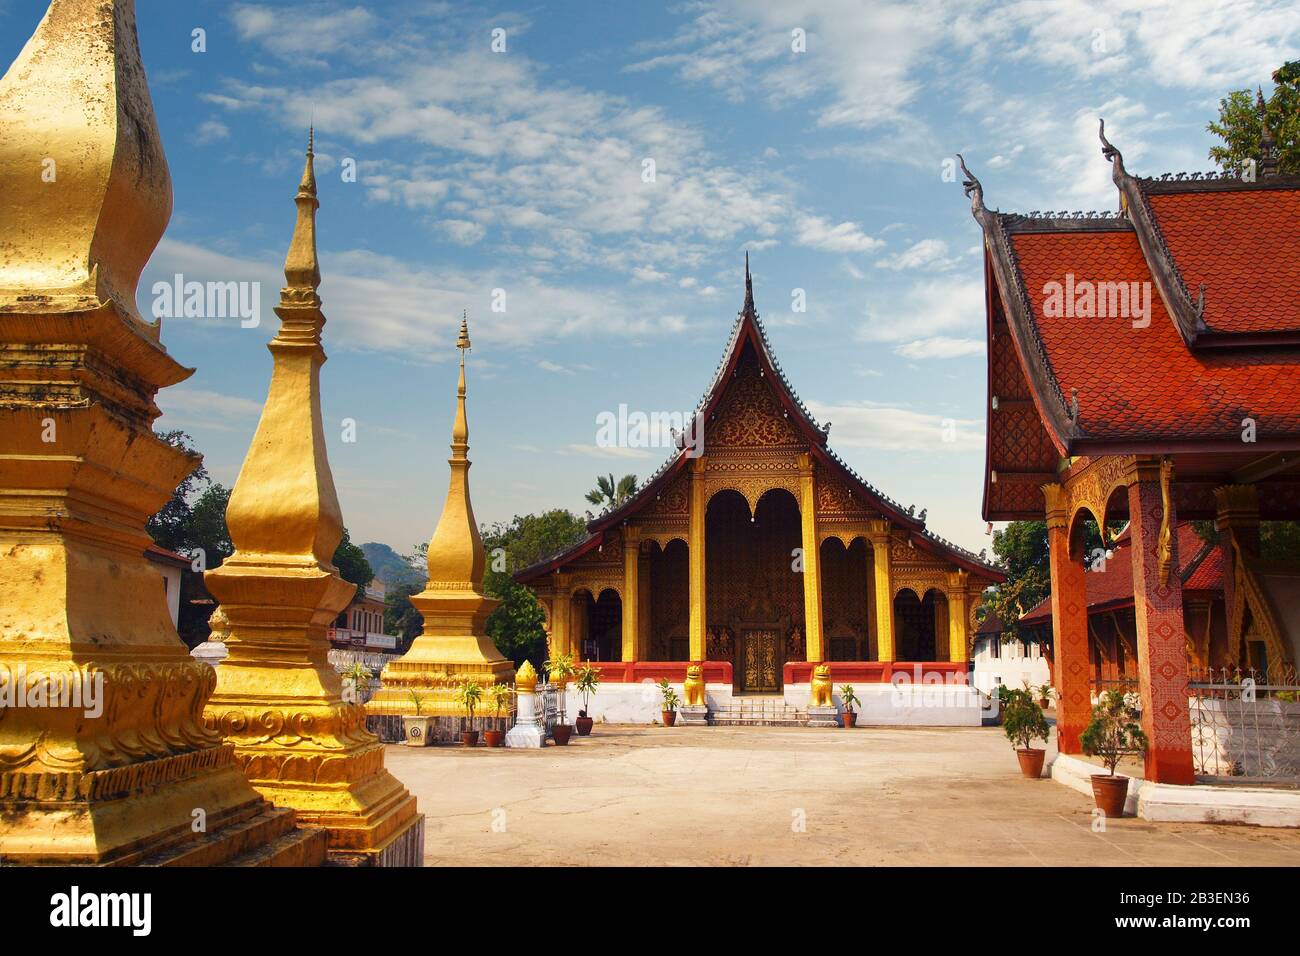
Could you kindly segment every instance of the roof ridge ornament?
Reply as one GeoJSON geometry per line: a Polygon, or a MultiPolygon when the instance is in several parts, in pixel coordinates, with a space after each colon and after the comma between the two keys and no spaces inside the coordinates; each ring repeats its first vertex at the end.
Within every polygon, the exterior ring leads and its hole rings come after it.
{"type": "Polygon", "coordinates": [[[741,315],[748,315],[756,319],[759,317],[755,307],[753,295],[752,277],[750,271],[748,251],[746,249],[745,258],[745,296],[743,305],[741,315]]]}
{"type": "Polygon", "coordinates": [[[986,208],[983,199],[982,185],[978,179],[968,168],[961,153],[956,153],[961,169],[966,178],[963,182],[964,193],[971,201],[973,214],[977,215],[986,208]]]}
{"type": "Polygon", "coordinates": [[[1105,134],[1105,127],[1104,118],[1099,118],[1099,138],[1102,145],[1102,154],[1105,159],[1113,164],[1117,165],[1119,171],[1124,171],[1124,164],[1122,154],[1107,138],[1105,134]]]}
{"type": "Polygon", "coordinates": [[[1279,174],[1279,160],[1275,137],[1269,125],[1267,113],[1267,105],[1262,93],[1262,88],[1257,86],[1257,102],[1256,107],[1261,121],[1261,132],[1260,147],[1261,153],[1260,174],[1264,177],[1272,177],[1279,174]]]}

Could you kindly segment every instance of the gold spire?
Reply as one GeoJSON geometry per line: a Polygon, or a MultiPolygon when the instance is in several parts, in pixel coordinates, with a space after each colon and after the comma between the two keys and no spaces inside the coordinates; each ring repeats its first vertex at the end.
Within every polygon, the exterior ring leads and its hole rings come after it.
{"type": "Polygon", "coordinates": [[[515,682],[516,689],[521,692],[534,692],[538,679],[538,674],[530,661],[526,660],[516,673],[515,682]]]}
{"type": "Polygon", "coordinates": [[[444,587],[480,592],[485,568],[485,552],[471,506],[468,477],[468,428],[466,406],[465,354],[471,348],[466,313],[462,320],[456,348],[460,351],[460,366],[457,393],[457,408],[452,431],[449,490],[444,509],[428,549],[429,590],[438,590],[444,587]]]}
{"type": "Polygon", "coordinates": [[[109,302],[156,340],[157,327],[143,322],[134,303],[139,276],[167,226],[172,208],[171,181],[139,52],[133,0],[56,0],[0,84],[0,260],[0,309],[13,305],[63,313],[109,302]]]}
{"type": "Polygon", "coordinates": [[[320,286],[320,273],[316,240],[316,212],[319,206],[314,168],[314,128],[310,128],[305,165],[295,200],[298,208],[297,221],[284,266],[287,286],[282,293],[282,301],[301,301],[305,299],[315,299],[315,292],[320,286]]]}

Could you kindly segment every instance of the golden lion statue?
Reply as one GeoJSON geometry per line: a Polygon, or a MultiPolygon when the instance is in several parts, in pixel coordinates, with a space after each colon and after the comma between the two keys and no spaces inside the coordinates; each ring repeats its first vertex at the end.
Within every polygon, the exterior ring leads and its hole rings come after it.
{"type": "Polygon", "coordinates": [[[687,669],[684,687],[684,706],[694,707],[706,706],[705,686],[702,674],[702,666],[698,664],[690,664],[687,669]]]}
{"type": "Polygon", "coordinates": [[[814,669],[811,682],[811,707],[833,707],[831,672],[828,664],[823,663],[817,665],[814,669]]]}

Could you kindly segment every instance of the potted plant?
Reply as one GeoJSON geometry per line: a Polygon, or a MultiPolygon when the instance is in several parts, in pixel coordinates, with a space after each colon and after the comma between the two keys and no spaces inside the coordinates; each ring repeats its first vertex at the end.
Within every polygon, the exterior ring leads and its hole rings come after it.
{"type": "Polygon", "coordinates": [[[1038,703],[1042,709],[1046,709],[1051,706],[1051,702],[1055,692],[1050,683],[1045,683],[1038,688],[1038,703]]]}
{"type": "MultiPolygon", "coordinates": [[[[511,686],[500,683],[494,683],[488,687],[488,695],[494,707],[494,719],[499,721],[503,707],[509,716],[509,705],[513,692],[511,686]]],[[[498,728],[485,730],[485,743],[490,747],[503,747],[505,736],[505,731],[498,728]]]]}
{"type": "Polygon", "coordinates": [[[1007,737],[1016,752],[1022,772],[1027,778],[1036,779],[1041,778],[1046,749],[1031,747],[1032,742],[1037,739],[1047,742],[1050,729],[1043,711],[1035,701],[1028,689],[1010,691],[1004,697],[1002,707],[1002,726],[1007,737]]]}
{"type": "Polygon", "coordinates": [[[557,686],[558,721],[551,730],[552,737],[557,745],[567,745],[573,732],[573,727],[567,724],[566,702],[567,698],[567,683],[576,674],[573,655],[565,652],[544,663],[550,683],[557,686]]]}
{"type": "Polygon", "coordinates": [[[342,697],[345,702],[363,704],[363,689],[372,678],[373,674],[360,660],[354,662],[340,674],[345,684],[342,697]]]}
{"type": "Polygon", "coordinates": [[[462,743],[466,746],[477,746],[479,731],[472,729],[475,711],[482,698],[483,688],[476,681],[470,680],[460,686],[456,693],[455,701],[466,709],[468,716],[468,729],[463,729],[461,733],[462,743]]]}
{"type": "Polygon", "coordinates": [[[1002,684],[998,684],[991,695],[996,705],[995,712],[995,724],[1000,726],[1003,722],[1003,712],[1008,703],[1013,690],[1006,685],[1002,684]]]}
{"type": "Polygon", "coordinates": [[[405,744],[409,746],[430,746],[433,742],[433,735],[432,731],[433,717],[422,715],[423,698],[413,689],[409,694],[414,710],[414,715],[403,715],[402,719],[404,728],[405,744]]]}
{"type": "Polygon", "coordinates": [[[594,723],[593,719],[588,715],[589,699],[596,691],[601,679],[601,672],[590,664],[586,663],[577,671],[573,688],[583,696],[583,706],[575,722],[577,733],[581,736],[586,736],[590,734],[594,723]]]}
{"type": "Polygon", "coordinates": [[[660,680],[658,685],[663,699],[663,708],[661,714],[665,726],[674,726],[677,707],[680,703],[680,698],[668,680],[665,678],[660,680]]]}
{"type": "Polygon", "coordinates": [[[860,705],[861,701],[856,696],[853,686],[849,684],[845,684],[839,689],[844,710],[842,714],[843,727],[847,729],[855,727],[857,714],[852,710],[855,704],[860,705]]]}
{"type": "Polygon", "coordinates": [[[1125,754],[1146,752],[1148,741],[1139,724],[1139,713],[1136,703],[1119,690],[1109,690],[1104,693],[1093,708],[1090,722],[1080,737],[1081,748],[1084,754],[1101,758],[1108,772],[1103,775],[1092,775],[1091,780],[1096,804],[1106,817],[1122,817],[1130,778],[1114,774],[1118,763],[1125,754]]]}

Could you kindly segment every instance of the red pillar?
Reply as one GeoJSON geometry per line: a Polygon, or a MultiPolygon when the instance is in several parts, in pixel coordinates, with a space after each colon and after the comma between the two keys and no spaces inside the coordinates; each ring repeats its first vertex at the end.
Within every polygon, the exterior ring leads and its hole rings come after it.
{"type": "Polygon", "coordinates": [[[1044,490],[1048,500],[1047,518],[1050,553],[1051,594],[1054,647],[1054,677],[1057,694],[1057,742],[1060,753],[1080,753],[1079,739],[1089,720],[1091,714],[1085,569],[1081,558],[1071,558],[1069,543],[1069,501],[1060,485],[1048,485],[1044,490]]]}
{"type": "Polygon", "coordinates": [[[1187,658],[1181,587],[1176,549],[1176,517],[1168,486],[1172,479],[1171,464],[1162,491],[1161,466],[1158,462],[1139,464],[1137,481],[1129,487],[1138,667],[1143,716],[1142,725],[1149,742],[1145,765],[1145,779],[1161,783],[1190,785],[1194,783],[1189,714],[1187,658]],[[1167,581],[1161,584],[1159,542],[1162,519],[1168,507],[1169,548],[1167,581]]]}

